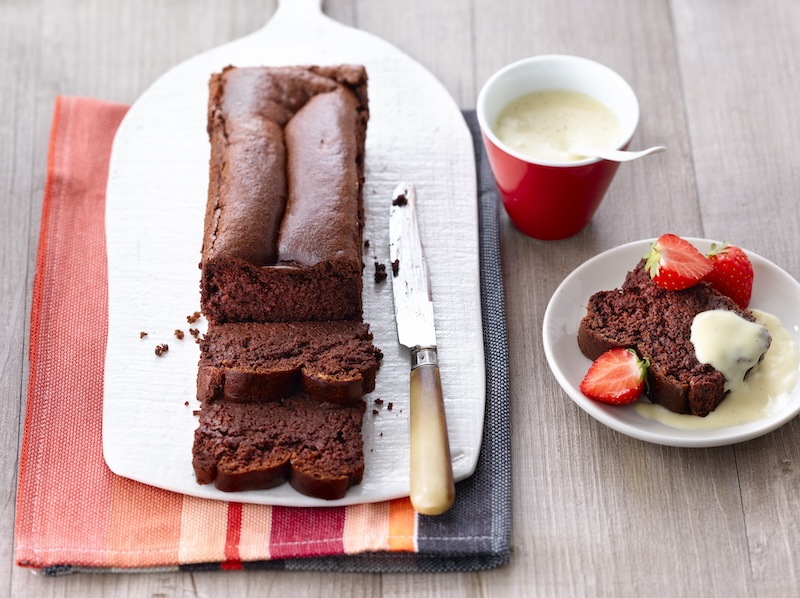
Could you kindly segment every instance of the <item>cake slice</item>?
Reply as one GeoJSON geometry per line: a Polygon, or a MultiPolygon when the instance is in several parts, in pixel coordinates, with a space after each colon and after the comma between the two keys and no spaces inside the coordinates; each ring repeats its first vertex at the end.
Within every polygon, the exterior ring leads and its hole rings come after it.
{"type": "Polygon", "coordinates": [[[344,65],[327,67],[229,67],[211,77],[208,113],[208,130],[211,146],[210,173],[201,262],[201,306],[210,322],[332,320],[361,320],[363,199],[365,137],[368,118],[367,77],[364,67],[344,65]]]}
{"type": "MultiPolygon", "coordinates": [[[[710,365],[699,363],[690,337],[693,319],[698,313],[716,309],[732,311],[748,321],[756,321],[751,312],[739,308],[734,301],[702,282],[682,291],[672,291],[664,289],[653,282],[641,261],[633,271],[629,272],[621,289],[597,292],[589,298],[586,315],[581,321],[578,332],[578,344],[583,354],[592,361],[609,349],[617,347],[634,348],[640,357],[649,359],[647,394],[652,402],[658,403],[673,412],[703,416],[714,410],[727,394],[725,376],[710,365]]],[[[769,343],[768,337],[763,352],[767,350],[769,343]]]]}
{"type": "Polygon", "coordinates": [[[238,403],[214,400],[202,404],[193,447],[193,466],[198,484],[214,483],[218,489],[229,492],[273,488],[287,481],[300,493],[317,498],[331,500],[342,498],[350,487],[362,480],[364,469],[363,439],[360,433],[365,406],[363,401],[353,406],[339,406],[320,402],[304,394],[300,393],[266,403],[238,403]]]}
{"type": "Polygon", "coordinates": [[[198,374],[198,398],[202,403],[222,399],[234,402],[267,402],[291,395],[302,390],[318,401],[339,404],[361,403],[363,395],[374,390],[376,374],[382,354],[372,343],[372,336],[366,323],[351,321],[313,322],[211,324],[200,343],[201,351],[198,374]]]}

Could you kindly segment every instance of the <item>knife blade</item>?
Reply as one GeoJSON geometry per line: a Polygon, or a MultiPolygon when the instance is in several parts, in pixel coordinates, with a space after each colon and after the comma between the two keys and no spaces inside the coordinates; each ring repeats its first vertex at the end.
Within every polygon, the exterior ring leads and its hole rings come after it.
{"type": "Polygon", "coordinates": [[[415,511],[425,515],[438,515],[448,510],[453,503],[455,491],[437,349],[433,305],[428,268],[420,236],[416,207],[416,189],[411,183],[401,183],[394,189],[390,211],[390,256],[392,263],[392,287],[399,344],[409,347],[411,360],[410,381],[410,498],[415,511]]]}

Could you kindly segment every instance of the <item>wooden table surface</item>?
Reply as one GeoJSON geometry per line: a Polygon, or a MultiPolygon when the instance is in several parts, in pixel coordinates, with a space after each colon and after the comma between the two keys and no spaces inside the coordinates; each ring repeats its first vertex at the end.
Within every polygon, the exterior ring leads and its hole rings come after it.
{"type": "Polygon", "coordinates": [[[502,216],[502,245],[511,377],[513,453],[513,553],[510,565],[489,572],[436,575],[317,574],[282,572],[80,575],[48,580],[13,565],[13,533],[18,459],[27,390],[29,313],[46,167],[49,128],[56,94],[82,95],[131,104],[163,71],[196,53],[250,33],[264,24],[276,9],[275,0],[170,0],[1,0],[0,9],[0,265],[0,487],[1,494],[0,594],[12,596],[417,596],[788,596],[800,593],[800,423],[797,419],[769,435],[737,445],[710,449],[678,449],[643,443],[610,430],[581,411],[558,386],[545,361],[540,328],[546,304],[562,279],[585,260],[617,244],[667,233],[731,240],[764,256],[800,279],[798,195],[800,183],[796,143],[800,138],[800,4],[794,0],[505,0],[439,0],[325,1],[324,12],[341,22],[374,33],[402,49],[433,72],[463,108],[473,108],[481,85],[497,68],[525,56],[548,53],[575,53],[605,63],[627,78],[639,96],[643,116],[633,145],[666,144],[668,153],[623,166],[592,224],[577,236],[561,242],[539,242],[517,233],[502,216]]]}

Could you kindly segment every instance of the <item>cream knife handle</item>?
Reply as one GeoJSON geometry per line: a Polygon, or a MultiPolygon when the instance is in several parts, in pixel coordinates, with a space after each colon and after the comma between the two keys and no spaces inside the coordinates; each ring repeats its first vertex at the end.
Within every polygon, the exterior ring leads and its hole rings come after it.
{"type": "Polygon", "coordinates": [[[411,351],[410,402],[410,498],[416,512],[426,515],[438,515],[448,510],[454,501],[455,491],[440,374],[437,358],[436,347],[414,347],[411,351]]]}

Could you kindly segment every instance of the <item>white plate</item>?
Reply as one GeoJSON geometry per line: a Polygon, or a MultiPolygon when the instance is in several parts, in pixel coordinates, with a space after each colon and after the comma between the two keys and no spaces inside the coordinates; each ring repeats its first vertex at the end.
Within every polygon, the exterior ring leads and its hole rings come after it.
{"type": "Polygon", "coordinates": [[[323,16],[314,2],[281,1],[279,12],[261,31],[181,64],[155,83],[132,107],[114,140],[107,198],[107,241],[109,264],[109,324],[103,422],[103,449],[107,465],[118,475],[180,493],[223,500],[288,506],[331,506],[387,500],[408,495],[408,352],[397,344],[389,279],[376,286],[373,261],[388,263],[388,218],[392,190],[405,179],[417,183],[421,229],[429,263],[454,474],[458,481],[471,475],[476,467],[482,439],[485,397],[485,372],[481,318],[476,178],[472,138],[457,105],[431,74],[396,48],[369,34],[346,27],[323,16]],[[361,484],[351,489],[344,499],[330,502],[303,496],[286,484],[272,490],[229,493],[196,483],[191,463],[193,433],[197,426],[195,386],[199,349],[189,336],[181,342],[172,336],[175,329],[188,330],[186,316],[199,308],[199,263],[207,192],[209,145],[205,130],[209,75],[227,65],[332,64],[344,62],[365,64],[368,72],[371,116],[367,131],[365,200],[366,226],[364,237],[371,243],[364,256],[364,316],[385,356],[364,419],[365,476],[361,484]],[[169,352],[156,358],[154,345],[167,341],[169,352]],[[376,415],[371,414],[376,397],[384,400],[376,415]]]}
{"type": "MultiPolygon", "coordinates": [[[[579,391],[579,385],[591,363],[581,352],[577,343],[577,334],[580,321],[585,315],[589,297],[597,291],[614,289],[620,287],[628,271],[632,269],[649,248],[652,239],[634,242],[611,249],[587,261],[571,273],[556,290],[546,310],[543,323],[543,342],[547,359],[554,376],[573,401],[597,420],[622,433],[641,440],[664,445],[683,447],[701,447],[722,446],[752,439],[765,434],[785,424],[800,412],[800,384],[795,387],[786,404],[778,411],[767,417],[744,424],[713,430],[689,430],[674,428],[640,416],[633,405],[621,406],[610,406],[589,399],[579,391]]],[[[796,342],[800,345],[800,284],[782,269],[760,256],[748,251],[755,273],[754,288],[750,306],[777,316],[796,342]]],[[[688,238],[702,253],[707,253],[712,241],[702,239],[688,238]]]]}

